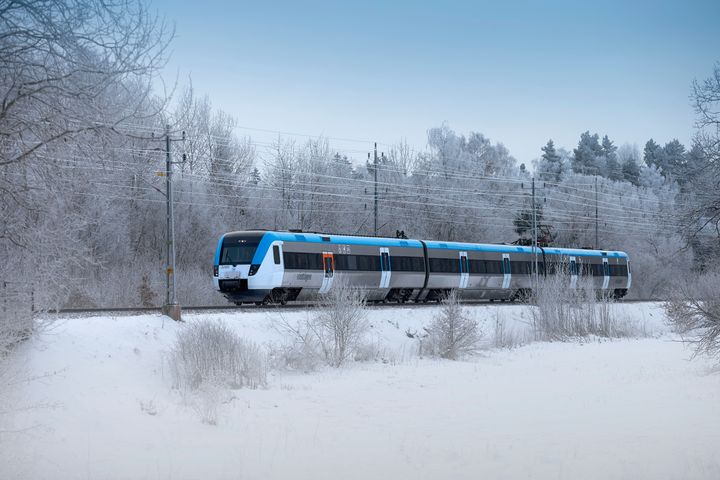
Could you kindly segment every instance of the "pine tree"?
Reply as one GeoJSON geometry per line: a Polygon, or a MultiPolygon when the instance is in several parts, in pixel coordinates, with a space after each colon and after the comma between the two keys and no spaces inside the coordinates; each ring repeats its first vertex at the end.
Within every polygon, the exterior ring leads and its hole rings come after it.
{"type": "Polygon", "coordinates": [[[685,149],[684,145],[675,139],[663,146],[663,158],[664,164],[663,171],[666,178],[671,177],[675,180],[682,181],[682,179],[687,161],[685,149]]]}
{"type": "Polygon", "coordinates": [[[606,134],[602,140],[602,146],[603,156],[605,159],[606,166],[605,171],[605,176],[609,179],[616,181],[620,181],[624,179],[622,168],[617,159],[617,148],[606,134]]]}
{"type": "Polygon", "coordinates": [[[541,147],[543,154],[539,166],[539,178],[543,180],[558,182],[560,181],[564,172],[564,166],[562,157],[557,152],[554,146],[554,142],[550,139],[545,146],[541,147]]]}
{"type": "Polygon", "coordinates": [[[646,144],[644,148],[644,162],[648,167],[653,166],[660,168],[660,166],[658,163],[660,155],[661,157],[662,148],[651,138],[646,144]]]}
{"type": "Polygon", "coordinates": [[[589,131],[582,133],[577,148],[573,150],[574,155],[572,163],[573,171],[586,174],[599,173],[598,159],[603,155],[602,145],[601,147],[598,134],[590,134],[589,131]]]}
{"type": "Polygon", "coordinates": [[[622,174],[624,180],[638,186],[640,178],[640,167],[636,161],[633,157],[628,157],[622,165],[622,174]]]}

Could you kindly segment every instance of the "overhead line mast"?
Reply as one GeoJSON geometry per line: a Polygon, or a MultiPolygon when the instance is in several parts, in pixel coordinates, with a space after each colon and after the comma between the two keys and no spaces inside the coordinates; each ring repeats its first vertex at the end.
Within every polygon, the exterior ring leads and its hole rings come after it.
{"type": "MultiPolygon", "coordinates": [[[[170,125],[168,124],[165,129],[165,140],[166,168],[164,175],[166,178],[166,217],[167,224],[166,239],[166,300],[162,310],[163,314],[168,316],[177,321],[181,321],[181,306],[177,303],[176,292],[175,275],[176,259],[174,227],[173,190],[172,178],[173,170],[173,163],[171,157],[171,146],[170,125]]],[[[185,134],[183,131],[183,141],[185,134]]]]}

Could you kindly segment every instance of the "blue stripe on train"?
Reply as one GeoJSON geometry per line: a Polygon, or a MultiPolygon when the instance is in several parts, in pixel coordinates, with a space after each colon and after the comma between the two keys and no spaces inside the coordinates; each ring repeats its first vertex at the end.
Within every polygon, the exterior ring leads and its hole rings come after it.
{"type": "MultiPolygon", "coordinates": [[[[532,253],[532,247],[507,245],[483,244],[476,244],[452,242],[426,241],[427,249],[439,249],[460,250],[489,252],[506,253],[532,253]]],[[[584,256],[591,257],[627,258],[625,252],[576,249],[556,248],[549,247],[543,249],[546,255],[584,256]]]]}
{"type": "Polygon", "coordinates": [[[214,265],[218,267],[220,259],[220,254],[223,240],[225,236],[225,234],[223,234],[219,239],[215,255],[214,261],[214,265]]]}
{"type": "Polygon", "coordinates": [[[299,242],[314,243],[352,245],[387,247],[395,247],[422,248],[421,242],[416,240],[396,239],[388,238],[366,237],[315,234],[307,233],[277,232],[268,231],[263,235],[252,261],[253,264],[260,264],[265,256],[271,244],[275,241],[299,242]],[[329,237],[331,241],[324,241],[321,237],[329,237]]]}
{"type": "MultiPolygon", "coordinates": [[[[253,258],[252,264],[261,264],[271,244],[275,241],[354,245],[386,247],[399,247],[422,248],[422,244],[419,240],[333,235],[326,235],[309,233],[276,232],[268,231],[263,236],[253,258]],[[326,242],[323,237],[330,238],[326,242]]],[[[532,253],[532,247],[505,245],[460,243],[453,242],[426,241],[427,249],[436,249],[461,250],[506,253],[532,253]]],[[[628,258],[625,252],[613,251],[555,248],[549,247],[543,249],[546,255],[555,255],[618,258],[628,258]]],[[[224,236],[219,241],[215,262],[219,264],[220,245],[224,236]]]]}

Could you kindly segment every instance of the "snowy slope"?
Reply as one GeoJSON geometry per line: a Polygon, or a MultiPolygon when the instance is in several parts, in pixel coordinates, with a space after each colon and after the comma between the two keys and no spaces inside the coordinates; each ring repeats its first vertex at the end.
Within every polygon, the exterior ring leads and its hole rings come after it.
{"type": "MultiPolygon", "coordinates": [[[[663,325],[662,310],[655,304],[621,305],[622,313],[637,320],[654,333],[653,338],[579,343],[536,343],[513,349],[490,349],[467,361],[455,362],[416,358],[414,342],[404,333],[429,321],[435,308],[372,310],[373,338],[387,350],[388,363],[357,363],[339,371],[326,369],[313,373],[272,373],[267,389],[234,391],[219,408],[217,426],[201,423],[198,408],[173,391],[163,368],[164,356],[181,326],[156,315],[62,319],[53,329],[19,350],[11,360],[27,376],[48,376],[15,386],[16,408],[41,403],[47,405],[4,416],[0,441],[0,478],[160,478],[165,479],[234,478],[561,478],[677,478],[720,479],[720,377],[705,360],[688,361],[690,353],[663,325]]],[[[261,345],[283,341],[274,326],[276,314],[246,312],[217,315],[185,315],[188,322],[217,317],[261,345]]],[[[527,313],[519,306],[470,308],[484,326],[490,343],[497,314],[520,333],[527,325],[527,313]]],[[[284,310],[281,315],[291,320],[306,313],[284,310]]]]}

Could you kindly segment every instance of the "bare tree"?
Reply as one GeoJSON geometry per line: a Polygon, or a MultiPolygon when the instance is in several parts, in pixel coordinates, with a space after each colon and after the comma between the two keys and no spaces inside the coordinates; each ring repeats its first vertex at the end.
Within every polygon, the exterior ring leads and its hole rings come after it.
{"type": "Polygon", "coordinates": [[[100,157],[109,159],[109,148],[116,138],[147,135],[145,127],[163,107],[162,102],[155,102],[150,93],[154,76],[163,63],[164,52],[171,35],[164,23],[149,12],[143,3],[127,0],[108,2],[97,0],[0,0],[0,166],[0,251],[9,258],[24,258],[24,265],[2,265],[14,269],[1,271],[3,279],[12,271],[15,279],[21,271],[43,272],[44,291],[66,289],[68,277],[73,275],[79,266],[93,257],[93,249],[80,238],[96,225],[105,223],[89,214],[88,207],[99,204],[73,194],[77,185],[87,185],[88,174],[78,167],[92,158],[101,167],[100,157]]]}
{"type": "Polygon", "coordinates": [[[440,311],[434,318],[430,326],[426,328],[428,336],[424,342],[429,347],[432,354],[448,359],[455,360],[465,355],[475,353],[479,348],[483,335],[476,320],[471,318],[459,302],[456,294],[453,290],[444,300],[440,311]]]}
{"type": "Polygon", "coordinates": [[[720,300],[717,295],[720,288],[720,272],[711,272],[703,275],[692,282],[685,282],[678,290],[673,299],[665,304],[667,316],[678,332],[682,334],[688,342],[694,345],[696,355],[703,354],[715,357],[720,361],[720,300]]]}
{"type": "Polygon", "coordinates": [[[696,235],[710,228],[720,237],[720,198],[717,187],[720,180],[720,62],[714,66],[712,76],[701,81],[694,80],[692,97],[696,116],[696,129],[694,151],[697,153],[694,164],[689,165],[690,185],[696,196],[697,207],[689,209],[688,216],[691,226],[689,235],[696,235]]]}
{"type": "Polygon", "coordinates": [[[328,365],[337,368],[354,358],[362,344],[369,328],[363,292],[347,287],[341,281],[334,284],[332,289],[325,295],[316,311],[304,320],[293,323],[281,319],[279,330],[289,336],[292,343],[291,348],[286,351],[284,356],[294,365],[306,369],[312,369],[317,360],[321,360],[328,365]]]}

